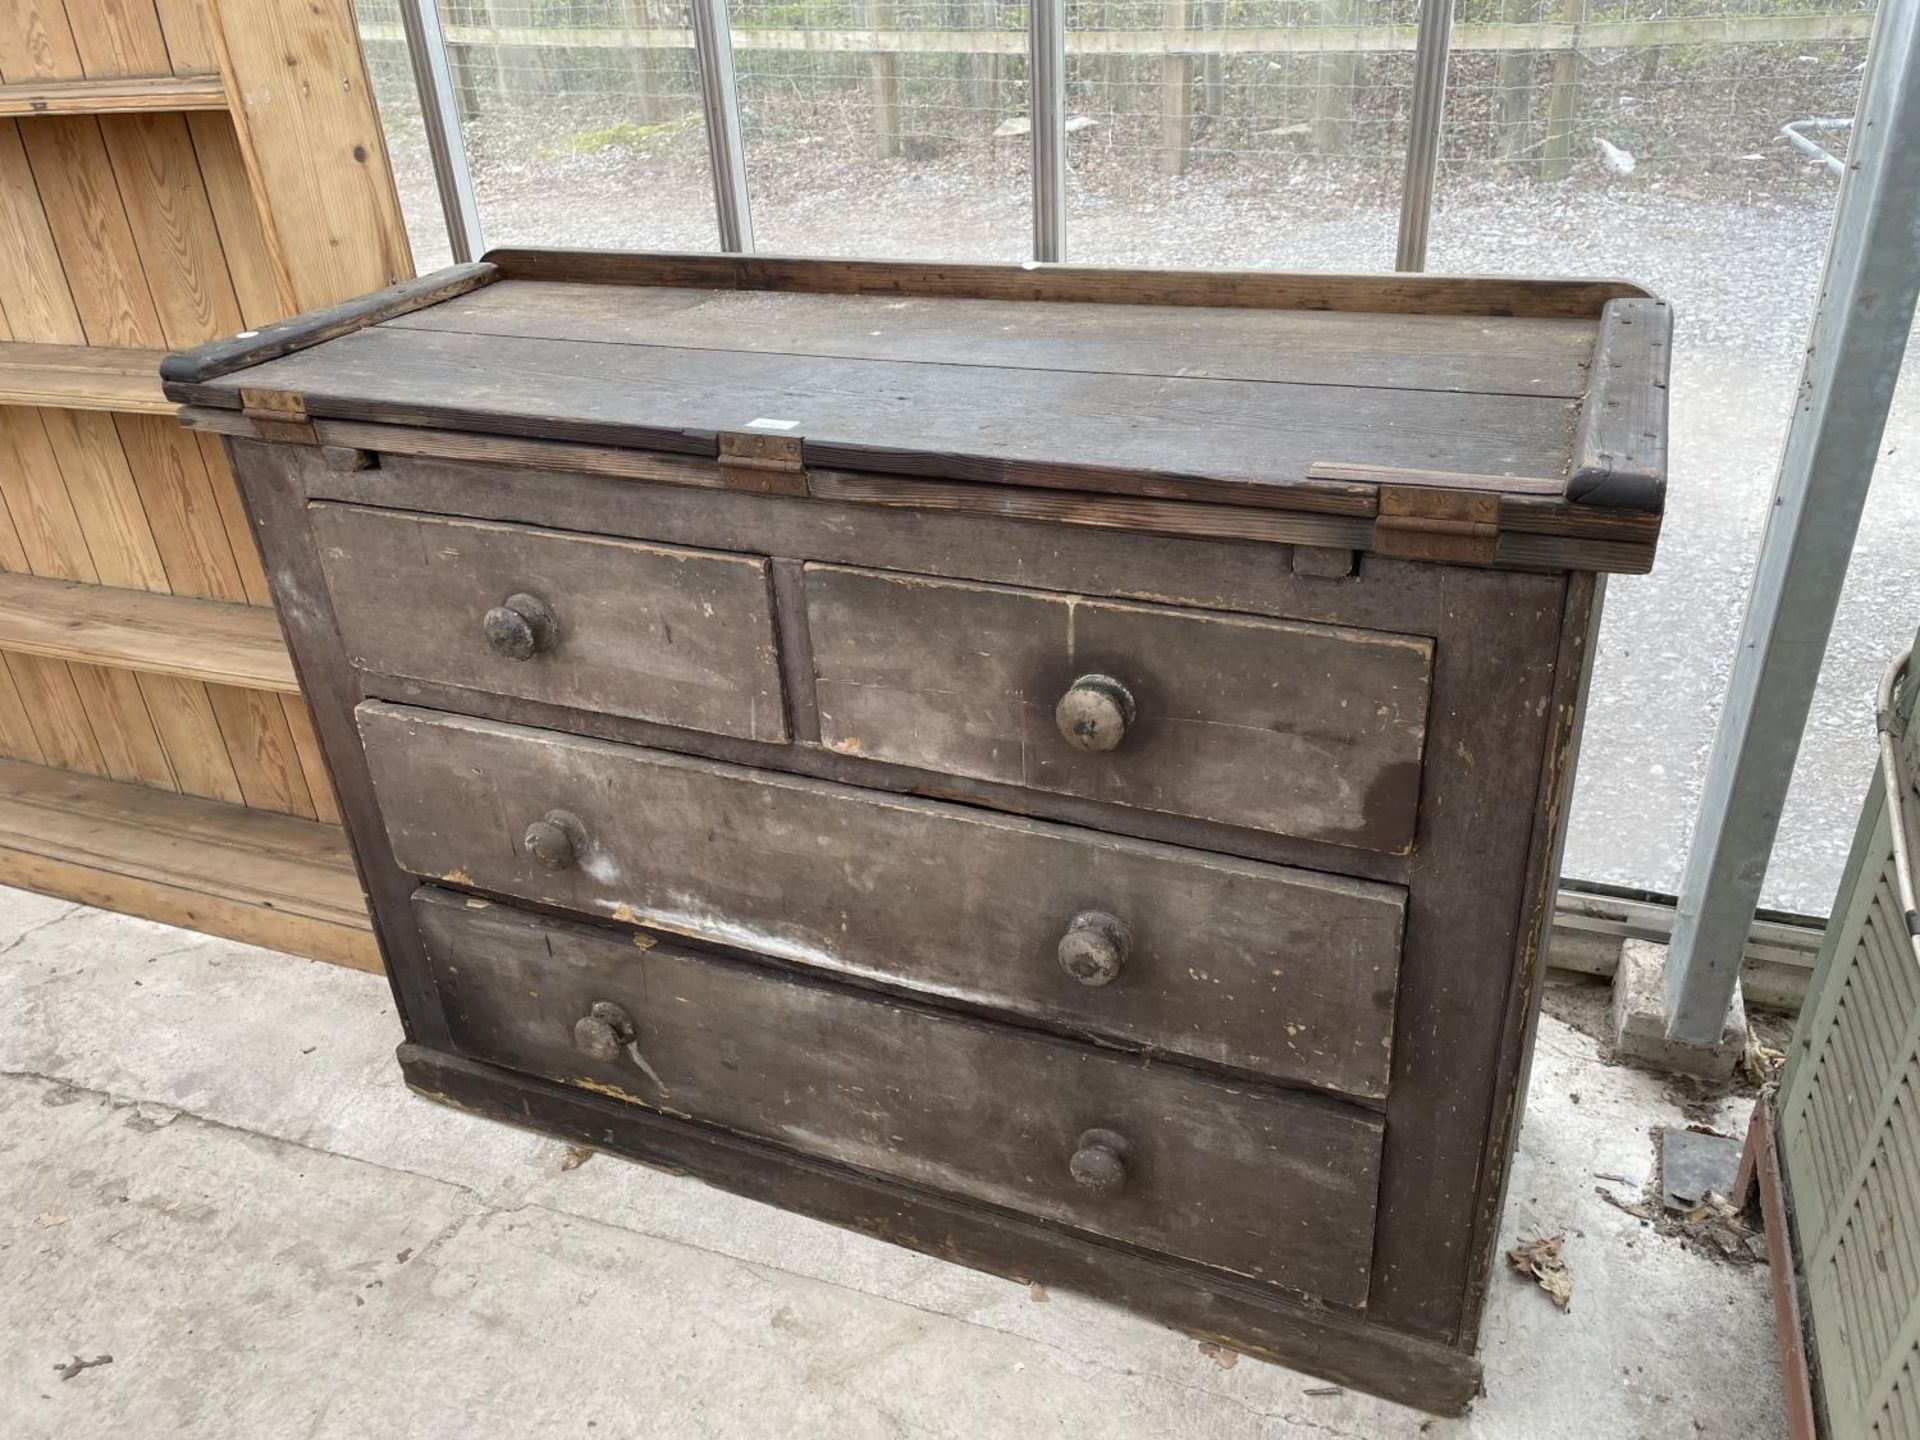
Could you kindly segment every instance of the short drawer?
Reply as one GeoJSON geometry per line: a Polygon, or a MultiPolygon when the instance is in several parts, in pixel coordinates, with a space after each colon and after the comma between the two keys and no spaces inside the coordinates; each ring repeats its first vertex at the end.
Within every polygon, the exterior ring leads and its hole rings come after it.
{"type": "Polygon", "coordinates": [[[843,753],[1375,851],[1405,854],[1414,840],[1432,663],[1432,644],[1426,639],[813,564],[806,569],[806,591],[823,743],[843,753]]]}
{"type": "Polygon", "coordinates": [[[763,967],[705,956],[427,889],[416,894],[415,913],[456,1046],[472,1057],[592,1089],[900,1180],[975,1199],[1355,1307],[1366,1302],[1383,1126],[1380,1118],[1332,1099],[1226,1083],[1189,1070],[950,1015],[763,967]]]}
{"type": "Polygon", "coordinates": [[[382,812],[399,863],[419,875],[673,932],[1035,1020],[1050,1027],[1372,1098],[1387,1094],[1404,894],[1397,888],[568,735],[372,702],[360,706],[359,721],[382,812]]]}
{"type": "Polygon", "coordinates": [[[348,656],[361,669],[762,741],[788,739],[774,632],[768,563],[760,558],[661,546],[529,527],[462,520],[323,502],[311,508],[316,543],[348,656]]]}

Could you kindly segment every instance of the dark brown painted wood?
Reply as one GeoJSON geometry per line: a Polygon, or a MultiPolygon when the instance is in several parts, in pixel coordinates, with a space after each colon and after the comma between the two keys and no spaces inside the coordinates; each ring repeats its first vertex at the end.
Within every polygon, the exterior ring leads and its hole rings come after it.
{"type": "Polygon", "coordinates": [[[397,861],[422,876],[707,941],[1151,1051],[1176,1054],[1363,1097],[1386,1095],[1403,898],[1395,888],[648,750],[372,702],[360,709],[361,729],[397,861]],[[1115,916],[1129,936],[1117,980],[1091,989],[1063,971],[1057,950],[1079,914],[1115,916]],[[556,810],[574,818],[578,853],[562,869],[546,866],[522,844],[526,827],[556,810]]]}
{"type": "Polygon", "coordinates": [[[308,522],[307,487],[317,475],[332,474],[319,450],[229,439],[224,443],[245,507],[342,818],[361,886],[367,895],[375,939],[407,1038],[444,1048],[448,1037],[438,998],[406,908],[414,881],[393,861],[352,713],[362,697],[359,674],[346,659],[308,522]]]}
{"type": "Polygon", "coordinates": [[[1433,649],[1424,639],[932,580],[917,576],[814,565],[807,570],[807,595],[823,744],[846,753],[1362,848],[1404,853],[1413,840],[1433,649]],[[1080,676],[1107,676],[1128,694],[1137,713],[1114,748],[1089,754],[1063,735],[1055,710],[1080,676]]]}
{"type": "Polygon", "coordinates": [[[1604,310],[1593,359],[1591,383],[1581,415],[1567,487],[1567,499],[1589,507],[1655,512],[1663,509],[1667,468],[1667,391],[1671,357],[1672,312],[1664,300],[1622,300],[1611,301],[1604,310]]]}
{"type": "Polygon", "coordinates": [[[644,747],[893,794],[920,797],[1261,862],[1402,885],[1411,869],[1408,857],[1352,849],[1021,788],[841,754],[812,743],[774,744],[742,740],[467,689],[369,674],[361,676],[368,696],[413,706],[644,747]]]}
{"type": "Polygon", "coordinates": [[[930,364],[1346,385],[1576,398],[1585,394],[1595,332],[1592,321],[1251,308],[1173,307],[988,299],[839,295],[663,286],[639,288],[512,279],[385,322],[396,327],[492,335],[752,352],[793,356],[898,360],[930,364]]]}
{"type": "Polygon", "coordinates": [[[1578,573],[1568,576],[1549,715],[1549,727],[1533,810],[1534,831],[1524,893],[1525,910],[1519,926],[1520,948],[1507,1001],[1508,1016],[1497,1065],[1486,1150],[1489,1157],[1470,1253],[1473,1261],[1458,1337],[1463,1344],[1474,1344],[1497,1258],[1498,1233],[1526,1100],[1548,954],[1547,950],[1568,824],[1586,701],[1598,644],[1604,577],[1578,573]]]}
{"type": "Polygon", "coordinates": [[[1395,1400],[1445,1414],[1461,1414],[1480,1389],[1480,1366],[1470,1353],[1396,1333],[1331,1307],[1292,1301],[1278,1291],[917,1187],[890,1181],[595,1094],[410,1044],[399,1047],[401,1069],[416,1092],[440,1103],[692,1176],[727,1189],[931,1255],[1051,1289],[1081,1293],[1145,1314],[1191,1335],[1395,1400]]]}
{"type": "Polygon", "coordinates": [[[609,284],[689,286],[844,294],[953,296],[1041,301],[1086,301],[1143,305],[1190,305],[1561,318],[1594,318],[1609,299],[1647,296],[1646,290],[1628,281],[1436,276],[1423,274],[1348,274],[1213,270],[1146,270],[1062,265],[933,263],[720,255],[709,253],[664,254],[556,248],[536,250],[501,248],[483,257],[509,278],[609,284]]]}
{"type": "Polygon", "coordinates": [[[424,890],[414,906],[457,1049],[473,1057],[595,1090],[866,1171],[996,1205],[1350,1306],[1364,1303],[1381,1132],[1379,1118],[1336,1102],[1233,1084],[1088,1046],[971,1021],[741,963],[424,890]],[[600,1004],[618,1007],[609,1059],[585,1052],[575,1029],[600,1004]],[[1075,1155],[1098,1146],[1108,1155],[1096,1189],[1075,1155]]]}
{"type": "Polygon", "coordinates": [[[788,737],[774,636],[768,564],[764,559],[396,511],[323,504],[312,511],[315,539],[349,661],[361,669],[458,685],[759,740],[780,741],[788,737]],[[515,596],[532,597],[553,617],[550,642],[525,657],[495,649],[486,619],[515,596]]]}
{"type": "MultiPolygon", "coordinates": [[[[976,1264],[1085,1288],[1230,1343],[1446,1409],[1465,1404],[1532,1040],[1543,934],[1598,603],[1590,570],[1647,568],[1660,516],[1633,506],[1663,469],[1664,310],[1627,285],[1206,276],[692,257],[506,256],[502,284],[175,394],[231,407],[243,386],[282,416],[277,453],[238,439],[244,485],[369,884],[423,1087],[976,1264]],[[699,716],[615,713],[607,693],[517,695],[484,670],[424,677],[347,665],[320,566],[312,519],[339,504],[447,516],[429,527],[535,527],[565,547],[702,550],[755,577],[757,653],[781,739],[720,729],[718,687],[699,716]],[[1072,1055],[1126,1079],[1127,1127],[1162,1123],[1150,1087],[1167,1083],[1372,1127],[1371,1245],[1338,1232],[1300,1277],[1259,1285],[1193,1263],[1196,1233],[1241,1272],[1265,1263],[1256,1237],[1211,1235],[1178,1193],[1117,1242],[1032,1193],[1036,1136],[1089,1182],[1118,1178],[1129,1147],[1098,1120],[1010,1126],[1018,1144],[992,1154],[984,1116],[1050,1101],[1042,1056],[1072,1055]],[[824,1099],[762,1077],[756,1092],[671,1023],[712,1104],[748,1107],[687,1122],[595,1066],[633,1066],[615,1002],[644,1011],[650,963],[752,985],[715,1011],[727,1033],[778,1046],[791,994],[822,997],[820,1013],[898,1016],[1019,1060],[918,1065],[900,1104],[864,1130],[808,1125],[869,1073],[865,1019],[779,1064],[830,1067],[824,1099]],[[461,981],[510,1061],[625,1091],[637,1103],[449,1057],[450,1032],[407,907],[407,860],[514,905],[443,913],[515,918],[513,954],[543,969],[549,937],[573,935],[613,993],[569,993],[565,1030],[547,1028],[543,996],[461,981]],[[1159,685],[1194,701],[1180,725],[1232,745],[1239,790],[1166,762],[1145,792],[1117,782],[1170,709],[1159,685]],[[1400,757],[1365,730],[1371,655],[1414,657],[1419,701],[1388,664],[1400,757]],[[1308,745],[1312,805],[1243,755],[1308,745]],[[1274,715],[1279,660],[1327,711],[1274,715]],[[377,789],[351,715],[365,701],[372,728],[414,727],[379,744],[377,789]],[[752,476],[753,435],[785,437],[778,476],[752,476]],[[378,455],[377,468],[332,470],[311,444],[378,455]],[[1299,634],[1337,637],[1330,664],[1301,663],[1299,634]],[[1593,386],[1568,377],[1582,334],[1595,339],[1593,386]],[[697,936],[680,955],[640,911],[697,936]],[[427,849],[396,859],[386,819],[427,849]],[[1298,1284],[1341,1305],[1298,1305],[1279,1287],[1298,1284]],[[805,1135],[769,1126],[792,1105],[805,1135]],[[462,713],[414,726],[421,705],[462,713]]],[[[489,601],[498,646],[544,659],[549,602],[529,586],[489,601]]],[[[1269,1157],[1226,1179],[1249,1233],[1273,1221],[1250,1197],[1298,1179],[1269,1157]]],[[[232,410],[186,417],[221,434],[264,435],[260,422],[232,410]]],[[[1248,1128],[1239,1114],[1199,1125],[1194,1144],[1248,1128]]],[[[444,614],[441,594],[397,609],[444,614]]],[[[370,563],[354,593],[387,585],[370,563]]],[[[1334,1203],[1298,1221],[1332,1227],[1334,1203]]]]}
{"type": "MultiPolygon", "coordinates": [[[[808,493],[821,500],[889,508],[983,514],[1069,526],[1360,550],[1373,550],[1379,486],[1389,483],[1442,483],[1501,492],[1499,545],[1490,563],[1499,568],[1546,570],[1585,568],[1618,573],[1644,573],[1651,568],[1661,518],[1657,513],[1578,506],[1557,498],[1564,482],[1507,477],[1444,476],[1320,463],[1304,483],[1285,486],[1056,467],[1033,468],[1026,478],[1046,489],[815,468],[806,475],[808,493]]],[[[324,420],[315,424],[316,438],[324,444],[426,458],[463,459],[716,489],[727,487],[718,464],[710,459],[353,421],[324,420]]],[[[187,427],[244,438],[270,438],[256,422],[236,412],[191,407],[179,413],[187,427]]]]}
{"type": "Polygon", "coordinates": [[[1546,478],[1566,473],[1577,404],[1566,399],[925,364],[770,355],[373,327],[198,387],[178,398],[194,403],[235,395],[240,387],[298,394],[308,416],[405,423],[713,455],[719,431],[751,431],[759,421],[783,421],[783,433],[803,437],[807,465],[1013,484],[1040,483],[1053,468],[1302,488],[1317,461],[1546,478]]]}
{"type": "Polygon", "coordinates": [[[390,318],[435,305],[491,283],[499,276],[498,268],[483,262],[448,267],[424,276],[407,279],[385,289],[232,336],[219,338],[188,351],[166,356],[159,370],[171,398],[182,399],[171,387],[197,384],[298,351],[390,318]]]}

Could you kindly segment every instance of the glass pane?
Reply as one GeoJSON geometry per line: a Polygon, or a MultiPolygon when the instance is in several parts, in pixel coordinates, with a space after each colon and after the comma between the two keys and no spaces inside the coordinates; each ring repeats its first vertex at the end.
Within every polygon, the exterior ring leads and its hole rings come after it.
{"type": "MultiPolygon", "coordinates": [[[[682,8],[665,0],[442,0],[440,9],[486,244],[708,251],[717,248],[716,224],[689,22],[682,8]]],[[[441,236],[418,251],[420,268],[447,250],[395,0],[361,0],[360,27],[411,231],[419,244],[427,239],[413,217],[431,215],[441,236]]]]}
{"type": "Polygon", "coordinates": [[[1068,0],[1069,170],[1066,249],[1069,261],[1190,267],[1380,270],[1392,268],[1412,63],[1410,38],[1417,0],[1068,0]]]}
{"type": "MultiPolygon", "coordinates": [[[[1459,14],[1429,268],[1436,272],[1614,275],[1636,281],[1674,302],[1671,481],[1667,519],[1653,575],[1610,579],[1565,866],[1567,875],[1669,892],[1677,888],[1795,389],[1837,191],[1836,177],[1782,137],[1787,122],[1852,114],[1872,9],[1850,4],[1754,4],[1717,0],[1674,7],[1645,0],[1467,0],[1459,14]],[[1565,48],[1580,21],[1580,52],[1565,48]]],[[[1849,597],[1763,903],[1822,914],[1830,904],[1872,757],[1870,676],[1896,625],[1849,597]]],[[[1807,131],[1844,156],[1845,128],[1807,131]]],[[[1909,604],[1900,618],[1909,631],[1920,605],[1909,604]]]]}
{"type": "Polygon", "coordinates": [[[769,253],[1020,261],[1031,253],[1029,142],[1023,121],[1026,111],[1025,5],[1003,0],[732,0],[731,26],[757,249],[769,253]]]}

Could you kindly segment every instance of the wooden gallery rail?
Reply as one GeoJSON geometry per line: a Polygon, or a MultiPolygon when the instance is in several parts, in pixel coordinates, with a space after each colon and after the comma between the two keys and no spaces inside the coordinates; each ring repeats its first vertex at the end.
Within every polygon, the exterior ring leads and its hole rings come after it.
{"type": "Polygon", "coordinates": [[[378,288],[410,275],[413,265],[347,0],[17,0],[0,35],[0,577],[0,881],[370,969],[378,964],[336,809],[222,451],[176,425],[156,372],[161,354],[378,288]]]}

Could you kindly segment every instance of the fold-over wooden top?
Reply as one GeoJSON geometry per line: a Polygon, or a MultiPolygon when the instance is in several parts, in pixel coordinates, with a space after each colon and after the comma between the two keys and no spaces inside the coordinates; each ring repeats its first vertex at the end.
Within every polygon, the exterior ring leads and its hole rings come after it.
{"type": "MultiPolygon", "coordinates": [[[[1369,278],[1303,279],[1296,304],[1281,277],[1247,277],[1237,293],[1213,276],[1191,295],[1173,286],[1169,302],[1007,298],[1024,272],[955,296],[953,276],[930,267],[857,267],[852,285],[839,262],[767,262],[787,269],[704,284],[702,266],[632,257],[632,284],[616,278],[528,278],[506,261],[457,286],[415,282],[411,293],[359,304],[357,329],[330,324],[303,347],[296,338],[251,358],[232,341],[168,362],[168,395],[187,404],[243,410],[266,394],[282,414],[712,457],[726,434],[769,435],[793,442],[806,469],[1376,516],[1381,483],[1527,497],[1529,526],[1553,528],[1579,454],[1605,453],[1613,484],[1587,487],[1600,531],[1606,510],[1656,511],[1664,474],[1664,306],[1598,282],[1571,282],[1561,297],[1548,284],[1422,279],[1417,288],[1379,276],[1380,309],[1365,309],[1369,278]],[[1597,344],[1656,345],[1634,365],[1605,367],[1636,431],[1630,456],[1591,403],[1597,344]],[[1657,306],[1660,325],[1610,326],[1603,317],[1630,305],[1657,306]],[[1468,298],[1521,313],[1465,313],[1468,298]],[[1431,311],[1389,308],[1428,293],[1431,311]],[[1631,392],[1659,385],[1657,406],[1631,392]]],[[[1625,538],[1651,546],[1649,527],[1622,518],[1625,538]]],[[[1048,285],[1070,285],[1072,272],[1041,271],[1048,285]]],[[[1397,522],[1407,532],[1433,524],[1418,517],[1397,522]]]]}

